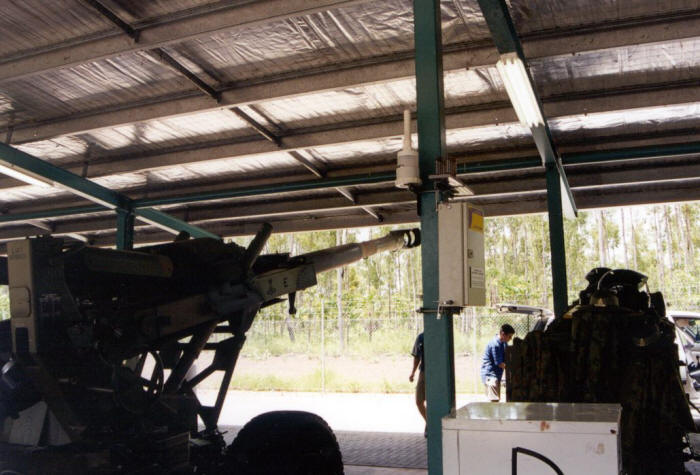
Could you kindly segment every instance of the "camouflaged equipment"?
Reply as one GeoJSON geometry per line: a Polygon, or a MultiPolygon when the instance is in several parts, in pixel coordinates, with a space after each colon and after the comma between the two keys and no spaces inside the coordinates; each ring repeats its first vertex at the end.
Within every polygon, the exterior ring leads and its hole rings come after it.
{"type": "Polygon", "coordinates": [[[639,289],[646,283],[646,277],[632,271],[597,268],[589,273],[589,287],[580,293],[580,300],[562,317],[556,318],[545,332],[535,331],[528,333],[524,339],[517,338],[507,352],[507,401],[555,402],[618,403],[623,407],[621,426],[623,473],[631,475],[684,473],[684,436],[695,429],[680,379],[678,355],[673,325],[665,318],[665,311],[657,294],[651,299],[648,291],[639,289]],[[600,304],[617,300],[618,306],[600,304]]]}

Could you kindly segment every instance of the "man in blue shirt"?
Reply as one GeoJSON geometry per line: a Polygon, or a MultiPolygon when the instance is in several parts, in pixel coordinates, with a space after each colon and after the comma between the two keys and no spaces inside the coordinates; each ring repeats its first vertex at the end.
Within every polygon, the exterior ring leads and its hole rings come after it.
{"type": "Polygon", "coordinates": [[[483,356],[481,370],[481,378],[485,386],[487,398],[492,402],[498,402],[500,399],[500,392],[501,380],[505,366],[505,349],[508,343],[512,338],[515,332],[514,328],[508,324],[501,325],[501,327],[498,335],[488,343],[483,356]]]}
{"type": "Polygon", "coordinates": [[[413,368],[409,377],[409,381],[413,383],[416,370],[419,369],[418,381],[416,386],[415,397],[416,404],[419,412],[427,424],[426,409],[425,381],[424,368],[424,336],[421,332],[416,339],[411,354],[414,357],[413,362],[413,368]]]}

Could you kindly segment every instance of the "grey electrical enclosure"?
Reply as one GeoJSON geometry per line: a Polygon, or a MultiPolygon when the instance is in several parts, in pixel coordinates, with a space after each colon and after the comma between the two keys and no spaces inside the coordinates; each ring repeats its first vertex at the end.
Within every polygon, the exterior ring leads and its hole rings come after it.
{"type": "Polygon", "coordinates": [[[438,205],[438,234],[439,270],[439,305],[451,307],[480,306],[485,305],[484,217],[483,210],[468,203],[449,202],[438,205]]]}

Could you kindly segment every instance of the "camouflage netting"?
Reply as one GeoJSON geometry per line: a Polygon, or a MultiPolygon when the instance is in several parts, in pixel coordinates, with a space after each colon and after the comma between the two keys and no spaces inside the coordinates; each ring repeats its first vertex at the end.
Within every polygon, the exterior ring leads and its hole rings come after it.
{"type": "Polygon", "coordinates": [[[623,473],[630,475],[684,473],[684,436],[695,429],[679,376],[678,350],[674,342],[675,335],[674,326],[666,319],[662,296],[638,290],[646,281],[646,277],[631,271],[610,271],[606,269],[594,269],[588,276],[591,285],[581,293],[581,298],[563,317],[555,319],[545,331],[531,331],[523,340],[516,338],[507,355],[507,401],[617,403],[623,407],[621,426],[623,473]],[[604,279],[609,283],[604,287],[599,285],[604,279]]]}

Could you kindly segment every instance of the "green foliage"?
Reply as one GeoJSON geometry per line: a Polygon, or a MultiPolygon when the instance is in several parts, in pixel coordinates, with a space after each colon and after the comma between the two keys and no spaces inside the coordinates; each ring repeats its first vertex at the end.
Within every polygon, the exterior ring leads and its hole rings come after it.
{"type": "MultiPolygon", "coordinates": [[[[590,269],[600,266],[635,269],[647,275],[651,290],[662,290],[667,299],[675,308],[696,309],[700,306],[700,290],[695,276],[700,262],[698,247],[700,243],[700,203],[687,203],[682,205],[665,205],[619,208],[609,210],[580,212],[578,219],[565,221],[566,254],[569,300],[575,300],[578,290],[586,285],[585,276],[590,269]]],[[[508,302],[551,307],[551,265],[549,257],[549,240],[546,215],[529,215],[514,217],[486,219],[486,244],[488,296],[491,303],[508,302]]]]}
{"type": "MultiPolygon", "coordinates": [[[[318,285],[296,295],[298,312],[294,317],[287,316],[286,305],[274,305],[262,310],[250,330],[244,352],[245,358],[262,359],[281,355],[336,356],[374,361],[389,357],[408,358],[415,337],[422,329],[422,316],[415,311],[420,307],[421,281],[420,249],[379,254],[347,267],[341,273],[329,272],[318,275],[318,285]],[[340,343],[339,319],[343,321],[344,345],[340,343]],[[339,316],[338,297],[342,300],[339,316]]],[[[659,206],[632,207],[580,212],[578,219],[565,221],[569,301],[573,300],[585,283],[584,277],[591,268],[603,265],[613,268],[628,267],[647,274],[651,291],[662,290],[671,308],[693,310],[700,308],[700,286],[697,275],[700,264],[700,202],[659,206]]],[[[552,307],[548,225],[546,215],[525,215],[516,217],[486,218],[485,232],[487,306],[504,302],[552,307]]],[[[235,387],[244,389],[319,390],[322,379],[328,391],[412,391],[404,374],[398,379],[387,377],[369,382],[326,368],[325,377],[317,369],[298,379],[277,374],[243,374],[234,378],[235,387]]],[[[347,242],[363,241],[381,236],[390,230],[404,226],[271,235],[264,252],[297,255],[334,246],[340,240],[347,242]]],[[[478,359],[484,346],[504,321],[517,324],[518,335],[524,335],[528,325],[519,317],[496,315],[486,309],[477,309],[480,323],[475,326],[462,316],[455,320],[455,354],[478,359]]],[[[471,390],[480,385],[474,371],[457,377],[458,391],[471,390]]],[[[0,319],[10,318],[7,288],[0,285],[0,319]]],[[[233,240],[244,247],[251,241],[249,237],[233,240]]]]}
{"type": "Polygon", "coordinates": [[[0,320],[10,319],[9,310],[9,298],[7,288],[6,286],[0,286],[0,320]]]}

